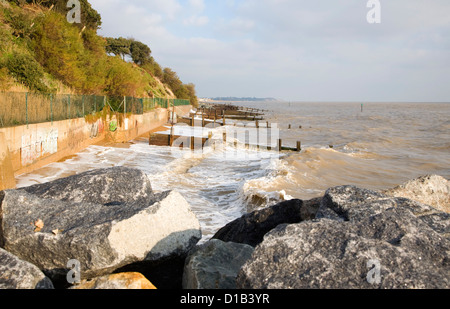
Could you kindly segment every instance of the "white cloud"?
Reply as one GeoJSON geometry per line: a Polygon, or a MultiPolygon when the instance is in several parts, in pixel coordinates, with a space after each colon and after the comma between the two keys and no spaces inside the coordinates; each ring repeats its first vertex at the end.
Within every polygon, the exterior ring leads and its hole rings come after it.
{"type": "Polygon", "coordinates": [[[209,22],[209,18],[206,16],[197,16],[195,15],[183,20],[183,23],[188,26],[204,26],[208,24],[209,22]]]}
{"type": "Polygon", "coordinates": [[[192,8],[199,12],[203,12],[205,8],[205,4],[203,0],[189,0],[189,4],[190,4],[192,8]]]}
{"type": "Polygon", "coordinates": [[[366,20],[367,9],[365,0],[317,1],[303,0],[218,0],[212,3],[199,0],[137,0],[133,1],[117,0],[89,0],[102,15],[103,32],[111,36],[132,36],[150,46],[157,61],[163,66],[168,66],[175,70],[183,81],[196,83],[199,95],[211,96],[218,95],[276,96],[287,99],[334,100],[356,100],[360,98],[377,100],[390,98],[412,100],[425,94],[438,100],[450,97],[450,89],[441,85],[450,70],[448,52],[450,45],[450,2],[446,0],[408,0],[382,1],[382,20],[380,25],[369,25],[366,20]]]}

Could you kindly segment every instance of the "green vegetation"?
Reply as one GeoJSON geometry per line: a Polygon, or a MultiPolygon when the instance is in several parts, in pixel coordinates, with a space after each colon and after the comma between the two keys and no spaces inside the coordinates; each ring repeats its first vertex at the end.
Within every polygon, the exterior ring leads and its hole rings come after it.
{"type": "Polygon", "coordinates": [[[39,93],[56,93],[69,92],[75,94],[137,97],[141,98],[158,97],[177,99],[189,99],[194,106],[198,104],[194,84],[184,84],[171,68],[162,68],[151,55],[150,47],[139,41],[129,38],[105,38],[98,35],[97,31],[101,24],[101,16],[92,7],[87,0],[81,0],[81,24],[70,24],[67,20],[67,0],[13,0],[11,1],[0,1],[0,91],[12,91],[16,87],[39,93]]]}
{"type": "Polygon", "coordinates": [[[43,83],[41,78],[45,74],[42,68],[33,57],[28,54],[23,54],[15,52],[9,56],[6,61],[6,69],[8,69],[10,73],[17,81],[21,82],[25,85],[32,90],[40,92],[48,92],[49,90],[47,86],[43,83]]]}

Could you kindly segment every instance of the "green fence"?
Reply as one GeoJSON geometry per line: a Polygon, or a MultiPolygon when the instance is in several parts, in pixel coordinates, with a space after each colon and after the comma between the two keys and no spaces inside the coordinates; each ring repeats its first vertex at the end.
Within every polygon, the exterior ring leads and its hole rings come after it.
{"type": "Polygon", "coordinates": [[[106,107],[115,113],[132,114],[142,114],[153,110],[158,107],[167,108],[174,106],[180,106],[191,105],[189,100],[154,98],[116,97],[85,95],[61,95],[30,93],[8,92],[0,92],[0,127],[7,127],[71,119],[84,117],[90,115],[100,112],[106,107]]]}

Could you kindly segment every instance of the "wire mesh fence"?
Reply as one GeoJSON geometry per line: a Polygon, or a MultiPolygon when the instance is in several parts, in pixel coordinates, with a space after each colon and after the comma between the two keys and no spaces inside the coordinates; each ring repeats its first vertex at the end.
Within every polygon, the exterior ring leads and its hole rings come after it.
{"type": "Polygon", "coordinates": [[[180,106],[191,105],[189,100],[176,99],[154,98],[116,97],[105,96],[62,94],[62,95],[15,92],[0,92],[0,127],[7,127],[57,121],[78,118],[80,118],[102,112],[106,107],[114,113],[125,114],[141,114],[152,111],[157,108],[169,108],[173,106],[180,106]]]}

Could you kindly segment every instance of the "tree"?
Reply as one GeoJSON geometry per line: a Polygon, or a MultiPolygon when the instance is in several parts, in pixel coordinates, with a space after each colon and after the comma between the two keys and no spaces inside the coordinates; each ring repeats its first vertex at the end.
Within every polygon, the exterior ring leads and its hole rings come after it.
{"type": "MultiPolygon", "coordinates": [[[[81,5],[81,24],[79,24],[80,29],[85,26],[92,29],[99,29],[102,23],[101,20],[101,16],[91,5],[87,0],[79,0],[81,5]]],[[[45,7],[49,8],[53,6],[53,10],[63,14],[67,14],[68,10],[67,5],[67,0],[9,0],[9,2],[15,3],[19,5],[23,5],[27,3],[31,3],[45,7]]]]}
{"type": "Polygon", "coordinates": [[[130,49],[131,41],[122,37],[118,37],[120,38],[106,38],[107,43],[106,46],[106,52],[109,54],[113,54],[117,56],[121,56],[121,57],[124,61],[126,56],[131,54],[130,49]]]}
{"type": "Polygon", "coordinates": [[[169,68],[164,68],[163,73],[163,78],[162,82],[166,84],[167,84],[174,94],[178,91],[181,86],[182,88],[182,83],[178,76],[176,72],[169,68]]]}
{"type": "Polygon", "coordinates": [[[198,99],[196,94],[195,85],[192,83],[190,83],[186,85],[185,86],[187,90],[190,102],[194,107],[197,107],[198,105],[198,99]]]}
{"type": "Polygon", "coordinates": [[[178,99],[189,99],[192,105],[196,106],[198,105],[198,101],[195,90],[195,85],[191,83],[186,85],[182,83],[176,72],[169,68],[165,68],[163,71],[163,82],[168,85],[174,94],[178,99]]]}
{"type": "Polygon", "coordinates": [[[145,44],[141,42],[131,39],[130,42],[130,51],[131,57],[134,63],[141,66],[151,61],[151,49],[145,44]]]}

